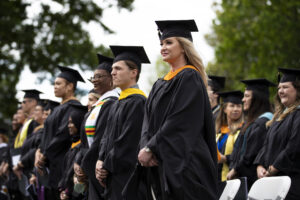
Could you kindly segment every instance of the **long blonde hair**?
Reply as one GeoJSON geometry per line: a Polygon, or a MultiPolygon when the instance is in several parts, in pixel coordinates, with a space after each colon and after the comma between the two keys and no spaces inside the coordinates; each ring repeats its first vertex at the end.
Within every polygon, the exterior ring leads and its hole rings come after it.
{"type": "Polygon", "coordinates": [[[185,53],[185,57],[188,63],[189,64],[195,67],[199,70],[200,75],[206,87],[207,85],[207,76],[202,60],[197,52],[194,47],[193,43],[189,40],[183,37],[176,37],[176,38],[183,49],[185,53]]]}
{"type": "Polygon", "coordinates": [[[294,81],[296,82],[292,82],[293,87],[295,88],[297,92],[296,97],[296,101],[292,105],[287,108],[282,104],[280,99],[278,93],[276,94],[274,103],[275,105],[275,110],[273,118],[265,125],[270,126],[271,126],[274,121],[280,121],[282,120],[291,113],[297,109],[297,108],[300,104],[300,81],[294,81]]]}
{"type": "Polygon", "coordinates": [[[244,117],[242,112],[240,119],[239,117],[239,119],[235,121],[229,126],[228,125],[227,120],[227,116],[224,110],[225,110],[228,104],[229,103],[225,103],[221,104],[220,110],[218,114],[216,119],[215,126],[216,133],[219,133],[221,129],[221,127],[225,125],[229,127],[230,134],[232,134],[236,132],[240,127],[241,123],[244,121],[244,117]]]}

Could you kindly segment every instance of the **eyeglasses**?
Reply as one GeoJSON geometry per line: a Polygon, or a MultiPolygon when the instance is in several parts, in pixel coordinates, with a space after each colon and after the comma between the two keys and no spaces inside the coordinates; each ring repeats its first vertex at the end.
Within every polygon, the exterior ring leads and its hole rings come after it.
{"type": "Polygon", "coordinates": [[[107,75],[103,75],[97,74],[95,75],[94,76],[89,78],[88,80],[91,81],[98,80],[102,78],[103,77],[109,76],[107,75]]]}

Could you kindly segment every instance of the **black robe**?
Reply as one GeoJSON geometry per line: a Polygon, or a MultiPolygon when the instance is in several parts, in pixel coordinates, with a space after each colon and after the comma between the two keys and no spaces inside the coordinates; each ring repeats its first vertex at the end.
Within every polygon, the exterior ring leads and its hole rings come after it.
{"type": "Polygon", "coordinates": [[[257,179],[256,165],[253,163],[258,153],[262,147],[266,136],[267,130],[266,123],[269,119],[265,117],[260,117],[262,118],[257,118],[254,122],[249,125],[245,131],[240,133],[234,146],[233,154],[232,152],[231,156],[232,162],[231,161],[230,169],[234,168],[237,173],[238,173],[238,177],[247,177],[247,185],[249,190],[251,186],[257,179]],[[246,133],[246,138],[244,137],[246,133]]]}
{"type": "Polygon", "coordinates": [[[27,138],[24,142],[21,151],[21,156],[20,160],[24,166],[23,171],[28,172],[32,171],[33,167],[34,167],[35,153],[40,143],[43,131],[43,128],[41,128],[37,130],[28,137],[27,138]]]}
{"type": "Polygon", "coordinates": [[[69,199],[82,199],[80,194],[74,193],[73,192],[74,184],[73,179],[74,171],[73,167],[77,153],[81,150],[80,149],[81,144],[79,143],[74,147],[69,149],[67,153],[65,155],[62,166],[62,177],[59,182],[58,185],[59,189],[62,190],[68,190],[68,193],[69,199]]]}
{"type": "Polygon", "coordinates": [[[62,104],[55,108],[45,121],[44,126],[44,134],[43,132],[40,148],[43,154],[47,160],[46,166],[49,167],[50,172],[49,173],[49,178],[48,183],[50,187],[54,189],[58,189],[57,187],[58,183],[62,176],[61,171],[62,161],[64,157],[71,145],[71,138],[69,134],[68,126],[68,122],[69,116],[74,108],[70,105],[73,104],[81,105],[77,100],[70,100],[62,104]]]}
{"type": "Polygon", "coordinates": [[[263,146],[256,158],[255,164],[264,166],[267,170],[270,165],[272,165],[279,170],[278,176],[289,176],[291,179],[291,186],[286,198],[284,199],[289,200],[300,199],[300,192],[299,188],[300,182],[300,107],[297,110],[289,114],[282,120],[273,122],[269,129],[263,146]]]}
{"type": "Polygon", "coordinates": [[[217,162],[216,141],[212,113],[206,89],[204,84],[198,72],[193,69],[187,68],[178,73],[172,80],[163,80],[159,79],[154,85],[147,101],[142,133],[141,144],[141,148],[146,146],[150,148],[159,161],[159,167],[154,167],[150,168],[153,177],[151,181],[157,199],[170,199],[174,200],[193,199],[217,199],[217,162]],[[153,173],[158,173],[159,177],[153,173]]]}
{"type": "MultiPolygon", "coordinates": [[[[95,175],[95,168],[101,146],[99,146],[107,124],[107,118],[110,112],[111,105],[117,100],[117,97],[109,97],[110,99],[105,102],[102,106],[100,110],[100,112],[97,119],[94,140],[91,146],[92,147],[87,148],[81,162],[81,166],[85,173],[88,177],[89,182],[89,186],[88,199],[92,200],[97,199],[102,199],[101,195],[103,194],[104,190],[104,189],[96,178],[95,175]]],[[[87,141],[85,133],[85,141],[86,139],[87,141]]]]}
{"type": "Polygon", "coordinates": [[[121,193],[133,170],[137,161],[138,145],[140,139],[143,119],[144,111],[144,105],[146,101],[145,97],[139,94],[132,94],[125,98],[114,102],[110,109],[110,110],[106,127],[101,143],[101,148],[98,159],[104,161],[103,167],[108,170],[109,174],[106,180],[105,199],[110,200],[122,200],[121,193]]]}

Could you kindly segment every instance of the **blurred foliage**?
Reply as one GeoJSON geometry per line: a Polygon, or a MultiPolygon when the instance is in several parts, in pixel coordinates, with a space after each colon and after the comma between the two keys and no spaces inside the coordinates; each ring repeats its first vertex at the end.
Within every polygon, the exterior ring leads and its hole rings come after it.
{"type": "Polygon", "coordinates": [[[151,75],[148,79],[149,85],[151,86],[150,91],[152,87],[155,82],[158,78],[162,78],[170,71],[170,67],[168,63],[163,61],[161,56],[158,56],[155,64],[155,73],[151,73],[151,75]]]}
{"type": "Polygon", "coordinates": [[[241,89],[244,87],[238,80],[264,77],[274,82],[277,82],[277,68],[281,67],[300,68],[300,0],[223,0],[214,3],[213,8],[216,14],[216,19],[213,20],[213,32],[206,35],[206,40],[215,50],[215,60],[207,65],[207,74],[222,75],[227,76],[226,85],[226,89],[241,89]]]}
{"type": "Polygon", "coordinates": [[[107,25],[102,22],[102,17],[103,13],[106,8],[115,7],[118,9],[124,9],[133,10],[132,4],[134,0],[95,1],[91,0],[78,1],[70,0],[31,1],[25,0],[2,0],[0,3],[0,47],[1,51],[0,58],[0,67],[1,71],[0,80],[0,123],[10,118],[16,110],[17,102],[15,98],[16,92],[16,84],[18,83],[20,75],[25,66],[28,66],[32,72],[49,72],[53,75],[56,71],[57,65],[70,66],[76,64],[83,70],[92,70],[97,64],[97,60],[96,53],[100,52],[106,55],[111,54],[103,45],[95,46],[91,40],[89,33],[83,28],[91,22],[97,24],[108,34],[115,33],[107,25]]]}

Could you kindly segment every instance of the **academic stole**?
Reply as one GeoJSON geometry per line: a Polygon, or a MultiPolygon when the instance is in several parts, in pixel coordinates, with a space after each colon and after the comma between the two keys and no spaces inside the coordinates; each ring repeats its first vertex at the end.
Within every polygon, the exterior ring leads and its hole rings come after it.
{"type": "Polygon", "coordinates": [[[17,136],[16,137],[14,145],[14,148],[18,148],[22,147],[24,140],[26,139],[29,126],[33,119],[30,119],[26,121],[25,122],[22,128],[21,127],[21,131],[19,131],[17,136]]]}
{"type": "Polygon", "coordinates": [[[96,127],[96,123],[102,106],[108,99],[104,99],[97,103],[93,110],[92,110],[90,115],[89,116],[86,121],[85,128],[85,132],[86,134],[89,147],[91,146],[94,140],[95,131],[96,127]]]}
{"type": "MultiPolygon", "coordinates": [[[[228,134],[228,137],[226,143],[224,155],[227,156],[225,155],[230,155],[233,151],[234,144],[240,132],[240,129],[238,129],[235,133],[231,134],[228,134]]],[[[226,181],[227,179],[227,175],[229,171],[229,167],[227,163],[223,163],[221,178],[222,181],[226,181]]]]}

